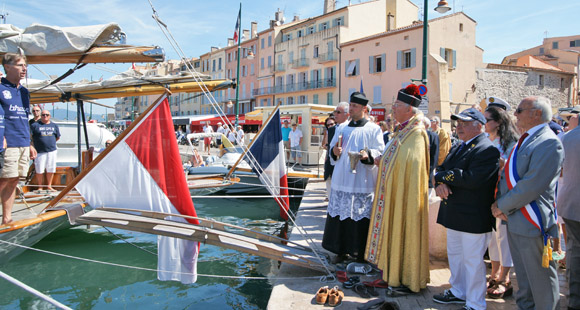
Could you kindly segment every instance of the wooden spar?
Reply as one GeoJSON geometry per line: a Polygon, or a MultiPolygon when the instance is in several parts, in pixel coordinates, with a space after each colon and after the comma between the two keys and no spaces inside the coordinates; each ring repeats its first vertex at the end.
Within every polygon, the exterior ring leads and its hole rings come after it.
{"type": "Polygon", "coordinates": [[[120,45],[114,46],[96,46],[91,48],[85,52],[71,53],[52,55],[26,55],[28,64],[64,64],[68,63],[72,64],[83,63],[129,63],[134,62],[138,63],[143,62],[161,62],[165,59],[163,50],[156,46],[142,46],[120,45]]]}
{"type": "Polygon", "coordinates": [[[96,159],[92,161],[90,165],[84,170],[75,178],[52,200],[47,205],[44,210],[45,210],[55,205],[69,192],[77,185],[80,180],[84,177],[117,145],[122,141],[124,141],[125,137],[132,132],[135,127],[146,117],[149,115],[153,108],[157,107],[158,104],[169,95],[171,94],[167,89],[164,94],[163,94],[140,115],[113,141],[111,145],[104,150],[96,159]]]}
{"type": "Polygon", "coordinates": [[[31,92],[30,104],[36,104],[76,100],[75,96],[83,100],[90,99],[102,99],[137,96],[158,95],[163,94],[167,89],[174,93],[189,92],[202,92],[202,89],[207,88],[209,92],[219,89],[224,89],[233,87],[234,83],[229,80],[214,80],[212,81],[206,81],[198,82],[192,81],[188,82],[184,82],[136,85],[120,87],[102,88],[91,90],[79,91],[75,91],[70,98],[63,98],[62,93],[48,92],[31,92]]]}
{"type": "MultiPolygon", "coordinates": [[[[263,125],[258,132],[255,137],[250,143],[235,163],[231,168],[226,175],[226,178],[229,178],[233,172],[234,172],[238,165],[245,156],[250,149],[253,144],[262,133],[263,130],[266,126],[263,125]]],[[[278,108],[280,107],[281,101],[279,101],[273,111],[268,117],[265,123],[262,124],[268,124],[278,108]]]]}
{"type": "MultiPolygon", "coordinates": [[[[323,272],[327,272],[325,261],[321,263],[315,252],[311,249],[294,242],[285,239],[254,231],[241,227],[202,218],[198,218],[200,225],[165,220],[165,218],[180,215],[137,210],[104,208],[98,208],[76,218],[75,222],[79,224],[97,225],[147,233],[189,240],[218,246],[256,255],[323,272]]],[[[185,218],[193,218],[186,216],[181,216],[185,218]]]]}

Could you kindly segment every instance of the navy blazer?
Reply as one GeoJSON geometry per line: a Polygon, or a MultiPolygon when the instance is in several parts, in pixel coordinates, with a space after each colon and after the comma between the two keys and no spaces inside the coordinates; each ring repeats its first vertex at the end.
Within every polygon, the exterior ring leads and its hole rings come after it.
{"type": "Polygon", "coordinates": [[[442,165],[438,167],[435,177],[436,186],[442,183],[447,184],[452,192],[447,199],[442,199],[437,219],[437,223],[454,230],[471,233],[485,233],[491,231],[495,221],[491,211],[491,206],[495,199],[495,191],[498,178],[499,161],[500,153],[485,134],[480,134],[459,152],[460,143],[452,148],[442,165]]]}

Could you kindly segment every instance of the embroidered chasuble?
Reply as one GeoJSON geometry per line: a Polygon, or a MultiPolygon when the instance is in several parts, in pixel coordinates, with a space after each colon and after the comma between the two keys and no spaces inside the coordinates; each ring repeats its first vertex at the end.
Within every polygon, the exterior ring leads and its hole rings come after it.
{"type": "Polygon", "coordinates": [[[396,132],[392,140],[386,147],[380,162],[379,173],[371,215],[365,254],[366,260],[377,265],[383,272],[383,280],[393,287],[404,285],[414,292],[419,292],[429,281],[428,189],[429,143],[423,123],[417,118],[423,114],[418,114],[412,118],[404,128],[396,132]]]}

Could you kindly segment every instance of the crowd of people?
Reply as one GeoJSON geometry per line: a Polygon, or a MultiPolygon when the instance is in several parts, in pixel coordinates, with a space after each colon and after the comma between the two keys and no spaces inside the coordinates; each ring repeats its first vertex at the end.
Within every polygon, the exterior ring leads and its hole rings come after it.
{"type": "MultiPolygon", "coordinates": [[[[569,288],[569,309],[580,309],[580,191],[574,191],[580,165],[580,130],[578,126],[580,106],[560,115],[565,125],[563,129],[554,124],[550,99],[537,96],[523,98],[515,110],[503,99],[489,96],[483,112],[478,104],[450,116],[455,129],[450,133],[443,129],[439,116],[427,117],[417,108],[423,99],[414,84],[398,91],[391,113],[376,125],[370,114],[368,100],[363,93],[353,92],[348,103],[342,101],[324,123],[326,129],[324,145],[327,150],[324,177],[327,183],[328,208],[322,244],[325,249],[335,254],[333,263],[352,262],[362,274],[378,268],[382,277],[373,286],[388,286],[400,293],[412,294],[424,289],[429,281],[429,233],[428,214],[430,197],[437,196],[441,199],[436,221],[446,229],[451,288],[433,297],[434,302],[463,304],[463,309],[486,309],[486,298],[504,298],[514,294],[519,309],[559,309],[560,293],[557,273],[558,263],[567,269],[569,288]],[[565,224],[565,258],[561,246],[559,223],[565,224]],[[515,293],[510,280],[510,271],[515,271],[519,288],[515,293]],[[491,260],[491,274],[486,276],[485,255],[491,260]]],[[[286,123],[284,127],[289,134],[292,149],[292,132],[286,123]]]]}

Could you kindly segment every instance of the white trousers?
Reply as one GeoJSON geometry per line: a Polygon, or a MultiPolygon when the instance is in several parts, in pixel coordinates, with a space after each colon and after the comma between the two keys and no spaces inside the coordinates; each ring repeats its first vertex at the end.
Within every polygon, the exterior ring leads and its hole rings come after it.
{"type": "Polygon", "coordinates": [[[485,299],[486,293],[486,267],[483,258],[483,256],[489,244],[491,233],[476,234],[468,233],[447,229],[447,247],[449,266],[451,273],[449,281],[452,287],[451,290],[454,296],[466,300],[466,305],[474,309],[479,310],[486,309],[486,303],[485,299]]]}
{"type": "Polygon", "coordinates": [[[35,170],[37,174],[42,174],[46,172],[49,173],[56,173],[57,150],[55,150],[50,152],[38,153],[36,158],[34,162],[35,166],[35,170]]]}
{"type": "Polygon", "coordinates": [[[489,256],[492,261],[499,261],[502,267],[513,267],[513,262],[509,246],[508,238],[507,225],[501,224],[501,220],[498,218],[496,218],[496,230],[492,231],[491,240],[489,244],[489,256]]]}

